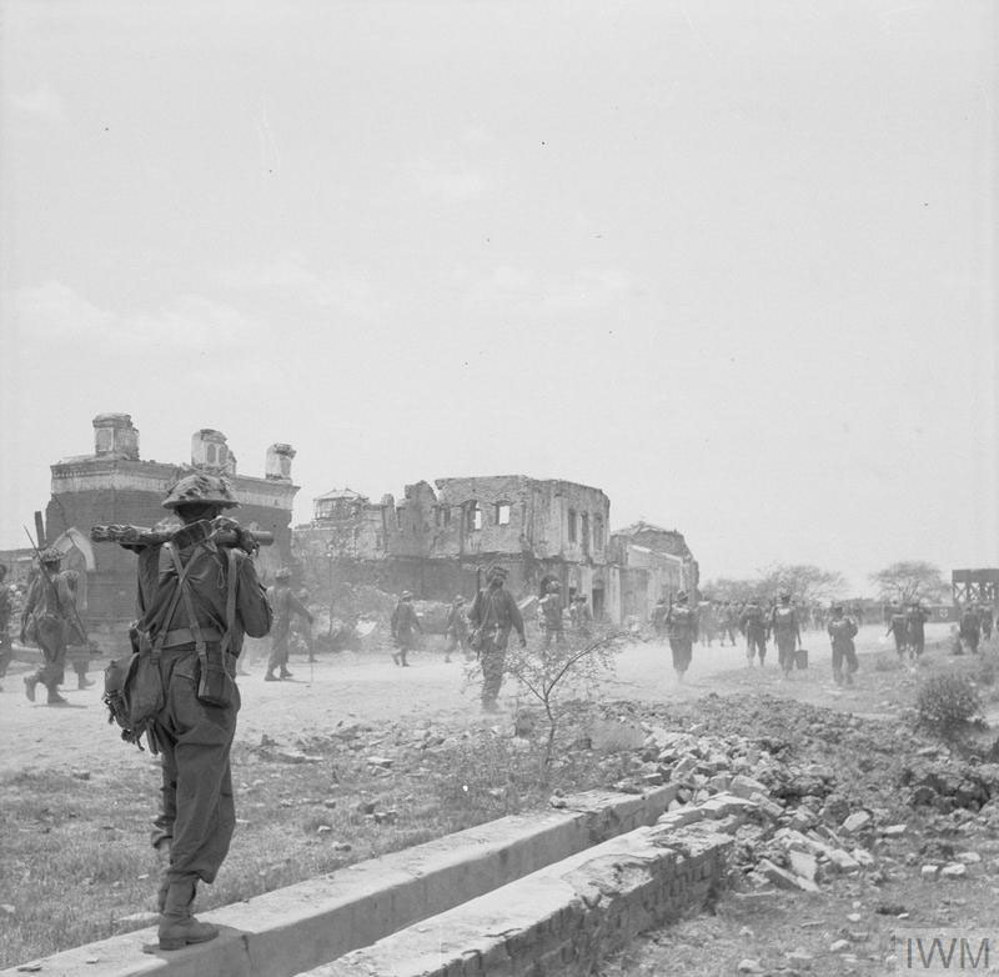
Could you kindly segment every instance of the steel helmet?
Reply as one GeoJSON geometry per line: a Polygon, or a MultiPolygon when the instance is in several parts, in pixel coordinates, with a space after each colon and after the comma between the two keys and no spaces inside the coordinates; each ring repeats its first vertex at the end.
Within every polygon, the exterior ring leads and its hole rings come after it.
{"type": "Polygon", "coordinates": [[[39,559],[42,564],[50,564],[59,563],[63,560],[63,555],[59,550],[54,547],[48,547],[39,553],[39,559]]]}
{"type": "Polygon", "coordinates": [[[226,508],[238,507],[238,503],[232,495],[230,483],[224,477],[200,472],[196,472],[183,477],[172,486],[167,497],[162,504],[164,508],[173,509],[190,504],[211,504],[226,508]]]}

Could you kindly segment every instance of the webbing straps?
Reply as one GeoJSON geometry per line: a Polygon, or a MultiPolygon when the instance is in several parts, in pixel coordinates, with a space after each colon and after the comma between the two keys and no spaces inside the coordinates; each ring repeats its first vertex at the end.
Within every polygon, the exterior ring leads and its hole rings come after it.
{"type": "Polygon", "coordinates": [[[173,561],[178,574],[178,587],[173,596],[165,614],[160,623],[160,628],[155,641],[152,646],[152,653],[154,657],[159,657],[163,648],[169,626],[184,591],[183,586],[188,570],[193,562],[193,558],[188,563],[187,567],[182,566],[172,544],[164,544],[173,561]]]}
{"type": "Polygon", "coordinates": [[[196,649],[203,668],[207,668],[207,650],[202,631],[196,616],[186,579],[188,571],[194,562],[195,554],[191,556],[186,567],[182,564],[175,548],[168,543],[165,545],[174,563],[178,578],[178,592],[184,601],[189,620],[189,626],[195,638],[196,649]]]}

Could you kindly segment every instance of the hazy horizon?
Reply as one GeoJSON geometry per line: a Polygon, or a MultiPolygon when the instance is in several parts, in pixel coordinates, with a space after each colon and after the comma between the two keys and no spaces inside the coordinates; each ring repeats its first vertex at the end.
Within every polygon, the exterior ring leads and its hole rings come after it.
{"type": "Polygon", "coordinates": [[[594,484],[609,495],[613,530],[640,519],[683,531],[705,577],[748,576],[772,562],[808,563],[845,573],[854,589],[894,560],[926,559],[943,569],[999,565],[994,196],[996,7],[985,0],[896,4],[884,0],[519,3],[175,3],[170,6],[106,0],[84,6],[0,0],[0,276],[2,449],[0,548],[16,548],[49,495],[49,464],[93,450],[92,417],[108,411],[132,414],[144,459],[186,463],[191,433],[206,426],[224,432],[244,474],[263,475],[266,446],[279,440],[295,446],[296,523],[309,521],[313,497],[346,485],[376,500],[419,479],[511,473],[594,484]]]}

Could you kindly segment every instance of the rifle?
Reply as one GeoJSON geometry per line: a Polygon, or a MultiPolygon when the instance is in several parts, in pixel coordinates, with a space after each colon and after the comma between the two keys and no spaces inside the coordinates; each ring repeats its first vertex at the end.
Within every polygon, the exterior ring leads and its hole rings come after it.
{"type": "MultiPolygon", "coordinates": [[[[58,589],[46,568],[34,539],[26,527],[22,526],[38,561],[40,571],[50,589],[55,600],[55,606],[62,609],[63,605],[60,599],[58,589]]],[[[72,615],[75,619],[74,623],[78,630],[82,641],[86,642],[87,638],[86,628],[77,610],[75,600],[70,605],[72,615]]]]}
{"type": "MultiPolygon", "coordinates": [[[[171,529],[159,530],[138,526],[117,524],[92,526],[90,532],[91,542],[102,543],[111,542],[126,546],[141,546],[160,545],[170,541],[181,527],[171,529]]],[[[214,534],[213,538],[217,545],[231,547],[239,545],[239,535],[235,529],[222,528],[214,534]]],[[[274,534],[268,531],[242,529],[242,534],[251,537],[259,546],[268,546],[274,544],[274,534]]]]}

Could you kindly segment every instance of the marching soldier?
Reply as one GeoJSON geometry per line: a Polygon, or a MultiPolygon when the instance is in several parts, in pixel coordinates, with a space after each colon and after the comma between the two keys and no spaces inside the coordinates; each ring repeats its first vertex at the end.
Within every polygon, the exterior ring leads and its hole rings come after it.
{"type": "Polygon", "coordinates": [[[834,680],[837,685],[853,685],[853,674],[859,666],[853,639],[858,633],[858,626],[852,618],[844,615],[843,604],[836,603],[831,607],[831,619],[826,627],[832,643],[832,665],[834,680]]]}
{"type": "Polygon", "coordinates": [[[666,627],[665,621],[668,610],[667,604],[665,598],[660,597],[654,606],[650,621],[655,635],[660,640],[664,640],[666,627]]]}
{"type": "Polygon", "coordinates": [[[771,614],[770,629],[775,639],[778,651],[778,662],[786,677],[790,676],[794,663],[795,649],[801,646],[801,633],[796,610],[791,605],[791,596],[789,592],[782,592],[780,596],[778,605],[774,607],[771,614]]]}
{"type": "MultiPolygon", "coordinates": [[[[65,705],[66,701],[57,690],[64,680],[67,646],[71,636],[76,636],[80,629],[76,610],[75,575],[72,571],[59,571],[62,555],[58,550],[50,547],[39,554],[37,571],[29,586],[21,620],[20,639],[22,644],[29,640],[41,649],[44,663],[37,673],[24,679],[26,695],[30,701],[35,702],[36,686],[40,683],[47,689],[47,705],[65,705]]],[[[80,678],[80,689],[85,687],[85,672],[80,678]]],[[[79,639],[86,641],[85,635],[78,635],[79,639]]]]}
{"type": "Polygon", "coordinates": [[[517,631],[522,648],[527,646],[523,620],[514,598],[504,587],[508,571],[497,563],[487,570],[487,587],[479,590],[468,616],[469,622],[473,629],[472,644],[480,658],[483,675],[483,683],[481,697],[483,711],[497,712],[497,699],[503,681],[506,650],[511,629],[517,631]]]}
{"type": "Polygon", "coordinates": [[[917,600],[912,600],[909,605],[906,617],[906,627],[908,646],[910,657],[914,660],[918,659],[923,653],[925,646],[925,624],[928,619],[928,615],[917,600]]]}
{"type": "Polygon", "coordinates": [[[273,622],[271,629],[271,650],[264,681],[278,681],[293,677],[287,667],[289,655],[289,639],[292,617],[296,615],[307,620],[310,626],[313,622],[313,616],[292,591],[289,582],[292,576],[291,569],[282,566],[275,575],[275,584],[267,589],[267,596],[272,610],[273,622]],[[274,668],[279,668],[279,676],[274,675],[274,668]]]}
{"type": "Polygon", "coordinates": [[[8,571],[7,565],[0,564],[0,680],[4,679],[13,654],[12,643],[9,632],[9,625],[13,610],[13,603],[10,589],[5,582],[8,571]]]}
{"type": "Polygon", "coordinates": [[[445,636],[446,640],[445,653],[445,662],[451,662],[451,655],[456,649],[460,649],[467,659],[468,655],[468,624],[465,612],[465,597],[459,594],[455,597],[449,610],[445,625],[445,636]]]}
{"type": "Polygon", "coordinates": [[[752,667],[754,663],[754,658],[758,655],[760,667],[764,667],[767,650],[766,645],[768,636],[766,619],[763,611],[756,599],[750,599],[744,607],[740,619],[740,628],[747,639],[746,652],[748,666],[752,667]]]}
{"type": "Polygon", "coordinates": [[[959,640],[974,654],[978,653],[981,634],[981,622],[973,604],[969,603],[965,608],[959,621],[959,640]]]}
{"type": "Polygon", "coordinates": [[[688,594],[681,590],[676,597],[676,602],[668,609],[665,621],[671,651],[674,670],[679,681],[683,681],[684,676],[692,661],[692,647],[697,638],[698,630],[697,616],[694,610],[688,606],[688,594]]]}
{"type": "Polygon", "coordinates": [[[893,604],[890,610],[889,625],[887,633],[893,636],[896,650],[899,660],[903,659],[910,650],[909,616],[903,609],[902,604],[893,604]]]}
{"type": "Polygon", "coordinates": [[[413,594],[407,590],[402,592],[400,599],[392,615],[390,624],[392,636],[398,650],[391,655],[394,663],[408,668],[407,653],[414,648],[416,641],[416,632],[422,633],[422,626],[412,604],[413,594]]]}

